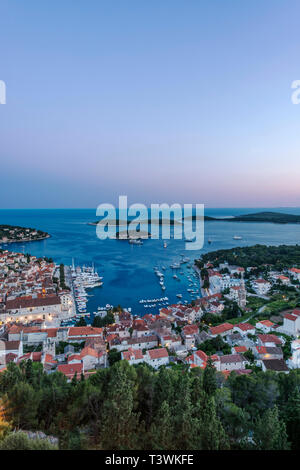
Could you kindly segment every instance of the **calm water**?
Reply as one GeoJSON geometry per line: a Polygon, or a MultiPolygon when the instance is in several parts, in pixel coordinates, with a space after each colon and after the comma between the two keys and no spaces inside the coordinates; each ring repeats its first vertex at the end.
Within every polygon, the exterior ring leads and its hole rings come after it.
{"type": "MultiPolygon", "coordinates": [[[[180,281],[174,279],[170,265],[180,260],[182,254],[193,259],[199,257],[202,253],[222,248],[251,245],[258,243],[271,245],[300,243],[300,225],[280,225],[263,223],[205,222],[205,243],[202,251],[186,251],[184,241],[171,239],[167,242],[168,246],[164,249],[162,240],[146,240],[142,246],[131,245],[124,241],[112,240],[100,241],[96,236],[96,227],[87,225],[87,222],[96,221],[95,209],[64,209],[62,210],[0,210],[0,224],[10,224],[37,228],[51,233],[51,238],[44,241],[21,244],[11,244],[4,247],[12,251],[28,252],[34,255],[51,257],[58,263],[71,264],[73,257],[76,264],[94,264],[100,275],[104,277],[103,287],[94,289],[88,305],[88,311],[92,312],[99,306],[110,304],[131,307],[133,312],[141,315],[151,312],[156,313],[155,309],[144,308],[138,301],[142,299],[151,299],[167,296],[172,303],[178,300],[176,294],[183,294],[183,299],[192,300],[187,290],[189,283],[187,276],[191,271],[184,265],[177,272],[180,281]],[[165,276],[166,291],[162,291],[158,279],[153,270],[153,266],[166,267],[165,276]],[[239,235],[244,238],[239,241],[232,240],[234,235],[239,235]],[[212,239],[212,245],[208,244],[207,239],[212,239]]],[[[205,214],[217,217],[222,217],[259,211],[258,209],[206,209],[205,214]]],[[[275,209],[287,213],[300,214],[300,208],[286,209],[275,209]]]]}

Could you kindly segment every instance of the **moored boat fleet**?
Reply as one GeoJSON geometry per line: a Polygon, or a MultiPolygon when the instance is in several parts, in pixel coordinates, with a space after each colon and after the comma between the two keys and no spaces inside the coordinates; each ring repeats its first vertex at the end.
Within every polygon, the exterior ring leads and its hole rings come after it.
{"type": "MultiPolygon", "coordinates": [[[[181,259],[173,262],[169,267],[173,273],[171,274],[174,280],[179,281],[183,280],[188,281],[188,288],[185,290],[190,300],[184,300],[185,295],[182,293],[177,293],[176,297],[181,300],[178,300],[178,303],[187,303],[191,300],[198,298],[200,294],[200,290],[199,277],[196,272],[192,272],[184,271],[182,265],[186,265],[186,268],[190,269],[192,267],[190,263],[190,259],[183,254],[181,254],[181,259]]],[[[165,271],[168,269],[162,265],[161,267],[157,266],[154,266],[154,272],[158,279],[162,290],[166,290],[165,279],[165,271]]],[[[159,306],[168,305],[164,298],[159,299],[145,300],[138,301],[143,304],[145,308],[153,308],[159,306]]]]}
{"type": "MultiPolygon", "coordinates": [[[[74,262],[70,268],[74,297],[76,304],[76,315],[71,322],[74,322],[83,316],[87,321],[91,321],[96,316],[104,317],[109,309],[113,309],[112,305],[107,304],[103,307],[98,307],[96,311],[92,315],[87,312],[87,308],[88,300],[92,295],[89,290],[103,285],[103,277],[100,277],[97,271],[93,267],[83,266],[75,267],[74,262]]],[[[183,290],[179,291],[176,295],[178,303],[188,303],[193,299],[199,298],[200,289],[198,276],[196,272],[184,270],[184,266],[191,269],[190,259],[181,253],[181,259],[174,260],[168,267],[162,265],[153,267],[154,272],[158,279],[159,284],[161,287],[162,291],[166,291],[165,278],[172,277],[178,281],[185,281],[182,285],[183,290]],[[185,284],[188,280],[188,286],[185,284]]],[[[168,296],[157,297],[155,298],[145,298],[138,301],[144,309],[152,309],[166,307],[170,304],[168,296]]]]}
{"type": "Polygon", "coordinates": [[[75,267],[73,262],[71,269],[72,280],[75,300],[78,313],[76,316],[89,316],[86,309],[88,298],[91,294],[86,291],[103,285],[102,279],[94,268],[94,267],[79,266],[75,267]]]}
{"type": "Polygon", "coordinates": [[[144,308],[153,308],[159,306],[165,306],[169,305],[169,301],[168,297],[161,297],[163,298],[149,299],[142,299],[138,302],[141,304],[143,304],[144,308]]]}

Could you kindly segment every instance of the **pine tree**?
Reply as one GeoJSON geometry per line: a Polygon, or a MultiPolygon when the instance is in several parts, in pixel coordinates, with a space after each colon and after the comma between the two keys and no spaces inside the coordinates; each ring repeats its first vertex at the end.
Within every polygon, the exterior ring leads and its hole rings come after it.
{"type": "Polygon", "coordinates": [[[194,448],[193,441],[194,430],[193,429],[195,423],[192,414],[192,408],[190,394],[189,382],[186,382],[184,392],[178,394],[180,398],[177,404],[175,412],[176,416],[176,425],[175,430],[177,450],[178,449],[192,450],[194,448]]]}
{"type": "Polygon", "coordinates": [[[21,382],[12,387],[3,398],[3,404],[6,418],[15,426],[19,428],[30,429],[35,429],[37,422],[37,412],[39,404],[40,394],[34,391],[33,387],[27,383],[21,382]]]}
{"type": "Polygon", "coordinates": [[[268,410],[263,414],[262,418],[259,419],[255,427],[254,432],[253,439],[257,448],[260,450],[288,450],[290,446],[287,440],[287,436],[285,423],[279,419],[278,409],[275,405],[275,407],[268,410]]]}
{"type": "Polygon", "coordinates": [[[159,409],[163,401],[167,401],[168,405],[172,403],[174,398],[175,383],[176,379],[176,375],[174,371],[163,368],[161,368],[158,373],[156,377],[155,390],[155,397],[154,404],[155,410],[159,409]]]}
{"type": "Polygon", "coordinates": [[[101,415],[101,433],[100,437],[101,443],[101,448],[107,450],[118,450],[135,449],[137,440],[138,422],[139,415],[134,410],[134,383],[130,377],[131,369],[127,363],[118,362],[113,367],[110,382],[108,386],[108,396],[103,405],[103,409],[101,415]]]}
{"type": "Polygon", "coordinates": [[[287,402],[283,410],[283,416],[286,426],[288,437],[291,443],[291,450],[300,450],[300,442],[299,438],[300,434],[300,394],[298,390],[295,390],[290,397],[287,402]]]}
{"type": "Polygon", "coordinates": [[[173,428],[172,418],[171,413],[170,407],[166,401],[164,401],[159,409],[156,417],[153,424],[151,425],[149,434],[150,438],[147,449],[162,450],[172,450],[174,445],[172,432],[173,428]]]}
{"type": "Polygon", "coordinates": [[[207,395],[212,396],[216,391],[217,387],[216,374],[216,370],[210,357],[209,357],[203,376],[203,388],[207,395]]]}
{"type": "Polygon", "coordinates": [[[226,435],[221,422],[217,416],[215,402],[213,397],[206,396],[202,400],[197,403],[197,407],[199,423],[198,440],[198,450],[225,450],[229,448],[228,439],[226,435]]]}

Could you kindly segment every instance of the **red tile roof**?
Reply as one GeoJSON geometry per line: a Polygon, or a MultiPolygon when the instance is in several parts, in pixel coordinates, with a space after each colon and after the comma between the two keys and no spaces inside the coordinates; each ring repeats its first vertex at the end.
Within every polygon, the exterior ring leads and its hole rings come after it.
{"type": "Polygon", "coordinates": [[[55,337],[57,336],[58,328],[48,328],[46,329],[48,337],[55,337]]]}
{"type": "Polygon", "coordinates": [[[18,350],[20,345],[20,341],[5,341],[1,340],[0,343],[0,350],[4,350],[9,351],[18,350]]]}
{"type": "Polygon", "coordinates": [[[85,327],[70,327],[69,330],[68,335],[69,337],[74,336],[72,337],[83,336],[101,336],[103,331],[103,329],[101,328],[96,328],[88,326],[83,326],[85,327]]]}
{"type": "Polygon", "coordinates": [[[122,354],[124,360],[128,360],[128,361],[132,359],[132,356],[134,356],[134,360],[143,359],[143,355],[142,350],[138,349],[135,349],[129,348],[128,351],[123,351],[122,354]]]}
{"type": "Polygon", "coordinates": [[[81,357],[92,356],[97,358],[98,356],[98,352],[94,349],[90,347],[87,347],[83,348],[80,354],[81,357]]]}
{"type": "Polygon", "coordinates": [[[56,361],[54,360],[52,355],[47,353],[46,355],[45,353],[44,361],[45,363],[52,364],[56,364],[56,361]]]}
{"type": "Polygon", "coordinates": [[[191,335],[195,334],[199,332],[199,327],[195,324],[193,325],[188,325],[184,326],[183,330],[185,335],[191,335]]]}
{"type": "Polygon", "coordinates": [[[211,334],[213,335],[217,335],[233,329],[233,325],[228,323],[224,323],[215,327],[211,327],[210,330],[211,334]]]}
{"type": "Polygon", "coordinates": [[[265,346],[256,346],[256,350],[257,350],[259,354],[266,354],[267,352],[267,350],[265,346]]]}
{"type": "Polygon", "coordinates": [[[160,348],[158,349],[148,350],[148,354],[149,354],[151,360],[156,359],[167,357],[168,357],[168,353],[166,349],[167,348],[160,348]]]}
{"type": "Polygon", "coordinates": [[[15,299],[11,300],[6,301],[6,310],[13,310],[21,308],[26,308],[44,306],[60,305],[61,301],[59,297],[55,295],[50,295],[46,296],[43,296],[35,298],[28,297],[19,297],[15,299]]]}
{"type": "Polygon", "coordinates": [[[74,355],[69,355],[67,359],[68,363],[69,363],[75,360],[77,361],[81,361],[81,357],[80,354],[72,354],[74,355]]]}
{"type": "Polygon", "coordinates": [[[68,377],[73,377],[76,373],[80,375],[83,370],[83,366],[82,363],[73,364],[64,364],[58,365],[58,371],[61,372],[68,377]]]}
{"type": "Polygon", "coordinates": [[[243,353],[247,351],[247,348],[244,346],[236,346],[238,347],[234,347],[235,352],[238,353],[243,353]]]}
{"type": "Polygon", "coordinates": [[[241,323],[237,325],[235,325],[243,331],[247,331],[255,329],[255,327],[249,323],[241,323]]]}
{"type": "Polygon", "coordinates": [[[294,315],[288,313],[284,315],[284,319],[285,318],[292,321],[296,321],[298,317],[294,315]]]}
{"type": "Polygon", "coordinates": [[[197,356],[200,358],[200,359],[206,363],[208,359],[208,357],[206,353],[200,350],[197,351],[193,354],[197,356]]]}
{"type": "Polygon", "coordinates": [[[270,283],[264,279],[256,279],[254,282],[259,284],[263,284],[270,283]]]}
{"type": "Polygon", "coordinates": [[[275,324],[269,320],[262,320],[256,323],[261,323],[263,325],[269,327],[271,327],[275,324]]]}
{"type": "Polygon", "coordinates": [[[32,352],[32,361],[36,362],[40,362],[42,357],[42,352],[32,352]]]}
{"type": "Polygon", "coordinates": [[[222,364],[235,363],[239,363],[244,361],[245,359],[241,356],[238,354],[232,354],[228,355],[220,356],[220,361],[222,364]]]}
{"type": "Polygon", "coordinates": [[[258,337],[261,341],[261,342],[266,343],[270,342],[272,343],[279,344],[283,343],[281,341],[276,335],[268,334],[262,335],[264,334],[259,334],[258,337]]]}
{"type": "Polygon", "coordinates": [[[288,271],[296,273],[300,274],[298,273],[300,273],[300,269],[296,268],[292,268],[288,271]]]}

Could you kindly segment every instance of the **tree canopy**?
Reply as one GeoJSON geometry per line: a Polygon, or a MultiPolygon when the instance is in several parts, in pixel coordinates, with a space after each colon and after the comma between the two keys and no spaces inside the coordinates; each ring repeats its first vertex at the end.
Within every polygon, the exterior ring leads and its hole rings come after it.
{"type": "Polygon", "coordinates": [[[189,371],[186,366],[162,367],[157,371],[145,364],[130,366],[127,361],[118,360],[111,367],[99,370],[87,378],[81,377],[68,382],[65,376],[58,372],[47,374],[41,364],[28,361],[20,364],[10,363],[0,375],[0,398],[1,402],[0,427],[0,448],[13,448],[48,444],[28,442],[24,436],[12,435],[11,429],[23,431],[40,431],[58,437],[60,449],[171,450],[212,450],[248,448],[253,449],[299,449],[300,403],[300,372],[296,369],[285,375],[272,372],[253,371],[250,375],[238,375],[233,371],[227,380],[215,370],[210,360],[206,369],[195,368],[189,371]]]}

